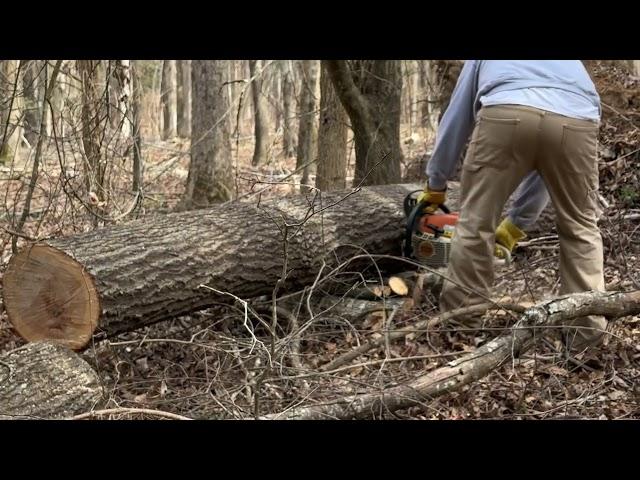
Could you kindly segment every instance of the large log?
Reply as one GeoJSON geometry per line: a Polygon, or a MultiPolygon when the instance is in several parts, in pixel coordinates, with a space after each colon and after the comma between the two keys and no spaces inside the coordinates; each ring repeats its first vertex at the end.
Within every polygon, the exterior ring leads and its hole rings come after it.
{"type": "Polygon", "coordinates": [[[51,419],[56,418],[64,418],[90,410],[101,400],[103,393],[97,374],[78,354],[62,346],[43,343],[31,343],[0,356],[0,419],[39,418],[51,419]]]}
{"type": "Polygon", "coordinates": [[[347,251],[363,253],[361,249],[378,254],[399,254],[404,223],[403,200],[407,193],[421,187],[417,185],[388,185],[321,194],[321,198],[313,195],[288,197],[253,203],[241,202],[229,203],[205,210],[176,213],[137,221],[87,233],[30,245],[11,258],[4,277],[4,303],[9,319],[19,334],[29,341],[47,340],[79,349],[86,345],[94,332],[104,335],[112,335],[221,303],[234,301],[232,296],[200,287],[203,285],[244,298],[270,294],[277,285],[281,294],[313,282],[323,259],[329,261],[342,251],[339,246],[351,246],[347,251]],[[286,256],[287,281],[278,282],[282,274],[286,256]]]}

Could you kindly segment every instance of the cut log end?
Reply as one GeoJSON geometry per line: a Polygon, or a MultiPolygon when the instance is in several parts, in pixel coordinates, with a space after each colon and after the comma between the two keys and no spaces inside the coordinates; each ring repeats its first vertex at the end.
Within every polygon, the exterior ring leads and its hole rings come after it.
{"type": "Polygon", "coordinates": [[[48,245],[37,244],[26,248],[12,258],[7,268],[4,278],[4,301],[9,320],[20,335],[29,342],[46,341],[63,345],[76,350],[86,346],[98,324],[100,312],[99,297],[92,277],[82,265],[66,254],[48,245]]]}

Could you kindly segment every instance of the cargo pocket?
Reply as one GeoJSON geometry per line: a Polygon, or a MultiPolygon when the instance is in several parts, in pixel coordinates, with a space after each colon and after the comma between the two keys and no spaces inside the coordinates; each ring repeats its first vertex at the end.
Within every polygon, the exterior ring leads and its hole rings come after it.
{"type": "Polygon", "coordinates": [[[514,137],[516,128],[519,123],[519,119],[509,118],[504,119],[483,116],[479,117],[473,132],[468,151],[463,168],[469,170],[474,171],[484,167],[490,167],[498,169],[502,169],[509,168],[514,160],[514,137]]]}
{"type": "Polygon", "coordinates": [[[584,185],[584,191],[578,194],[577,200],[578,206],[586,213],[597,218],[601,212],[598,199],[599,177],[597,158],[597,141],[598,125],[580,125],[564,124],[562,135],[562,151],[563,155],[561,169],[571,176],[576,185],[584,185]]]}

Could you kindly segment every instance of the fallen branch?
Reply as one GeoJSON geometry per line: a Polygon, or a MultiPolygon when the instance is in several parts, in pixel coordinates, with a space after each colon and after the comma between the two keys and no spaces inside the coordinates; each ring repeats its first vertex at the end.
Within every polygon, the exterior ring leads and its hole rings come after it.
{"type": "Polygon", "coordinates": [[[148,415],[176,420],[194,420],[191,418],[168,412],[150,409],[130,408],[123,408],[117,408],[100,410],[96,410],[84,413],[68,418],[68,420],[78,420],[94,418],[108,415],[123,414],[141,414],[148,415]]]}
{"type": "Polygon", "coordinates": [[[329,403],[308,407],[300,407],[265,417],[271,419],[338,419],[367,418],[380,413],[391,412],[431,400],[446,393],[451,393],[483,377],[509,360],[526,351],[533,344],[532,340],[538,329],[561,325],[565,321],[589,315],[603,315],[612,319],[640,313],[640,291],[625,293],[589,292],[569,295],[546,301],[525,311],[520,320],[510,332],[489,342],[470,353],[416,379],[408,384],[385,388],[380,392],[348,396],[329,403]]]}
{"type": "MultiPolygon", "coordinates": [[[[320,368],[321,371],[326,371],[333,370],[346,363],[373,349],[383,345],[387,336],[389,341],[397,340],[411,334],[416,334],[416,336],[429,330],[441,323],[467,314],[477,314],[486,312],[489,309],[495,307],[495,304],[489,303],[484,303],[468,307],[458,309],[418,322],[411,326],[402,328],[391,332],[386,336],[371,340],[331,361],[320,368]]],[[[525,311],[525,308],[514,304],[499,305],[505,309],[521,313],[525,311]]]]}

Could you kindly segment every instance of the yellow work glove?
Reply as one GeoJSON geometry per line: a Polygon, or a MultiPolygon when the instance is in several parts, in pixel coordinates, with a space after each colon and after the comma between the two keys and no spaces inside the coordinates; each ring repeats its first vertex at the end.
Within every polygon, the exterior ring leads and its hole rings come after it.
{"type": "Polygon", "coordinates": [[[431,189],[427,186],[421,194],[417,197],[417,203],[420,203],[424,201],[428,203],[428,204],[423,211],[428,214],[431,214],[438,210],[439,207],[445,203],[446,199],[446,189],[441,191],[436,191],[431,189]]]}
{"type": "Polygon", "coordinates": [[[495,256],[502,259],[510,255],[517,244],[517,242],[527,237],[526,235],[521,229],[515,225],[507,218],[504,218],[496,230],[496,244],[494,252],[495,256]]]}

